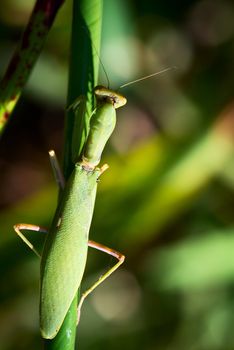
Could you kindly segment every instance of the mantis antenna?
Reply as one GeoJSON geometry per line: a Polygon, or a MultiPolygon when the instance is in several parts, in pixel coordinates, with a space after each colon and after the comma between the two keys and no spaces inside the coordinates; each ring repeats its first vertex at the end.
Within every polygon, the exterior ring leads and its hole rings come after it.
{"type": "Polygon", "coordinates": [[[130,85],[147,79],[155,76],[161,74],[170,70],[177,69],[177,67],[175,66],[171,67],[169,67],[164,69],[160,71],[143,77],[129,82],[124,84],[119,87],[120,88],[122,88],[130,85]]]}
{"type": "Polygon", "coordinates": [[[107,81],[107,86],[109,90],[110,84],[110,83],[107,72],[101,59],[97,52],[96,48],[94,47],[96,46],[93,46],[99,59],[100,64],[102,68],[107,81]]]}
{"type": "Polygon", "coordinates": [[[91,38],[89,30],[84,26],[83,27],[83,28],[88,36],[90,40],[92,48],[93,48],[98,58],[103,71],[106,78],[107,84],[108,90],[110,86],[110,83],[107,72],[101,59],[99,53],[98,55],[98,51],[91,38]]]}

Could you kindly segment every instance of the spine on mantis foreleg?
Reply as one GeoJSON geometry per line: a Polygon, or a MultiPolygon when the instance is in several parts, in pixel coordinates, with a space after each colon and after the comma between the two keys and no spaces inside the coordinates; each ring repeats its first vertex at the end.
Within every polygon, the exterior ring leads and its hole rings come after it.
{"type": "Polygon", "coordinates": [[[60,328],[73,299],[80,285],[83,275],[86,263],[88,244],[88,236],[93,213],[97,186],[97,180],[102,172],[102,169],[96,168],[99,162],[104,148],[115,126],[116,118],[116,113],[115,109],[125,104],[127,99],[113,91],[100,87],[96,87],[95,92],[97,100],[97,107],[95,112],[92,116],[90,124],[90,131],[87,139],[82,158],[76,165],[65,187],[47,238],[45,244],[43,251],[41,265],[40,306],[40,326],[42,336],[47,339],[51,339],[55,337],[60,328]]]}

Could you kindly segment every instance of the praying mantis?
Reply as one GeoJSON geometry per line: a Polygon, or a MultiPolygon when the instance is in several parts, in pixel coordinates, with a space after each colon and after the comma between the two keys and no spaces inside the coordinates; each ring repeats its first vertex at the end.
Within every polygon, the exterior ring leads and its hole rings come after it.
{"type": "MultiPolygon", "coordinates": [[[[107,168],[106,164],[99,168],[98,167],[104,147],[114,129],[116,121],[116,109],[126,104],[127,100],[124,96],[98,85],[94,90],[97,106],[90,120],[90,130],[86,141],[81,159],[76,162],[74,169],[65,185],[63,176],[58,164],[54,151],[49,152],[52,165],[58,184],[63,191],[50,229],[46,238],[41,258],[40,295],[40,328],[42,337],[46,339],[53,339],[58,332],[81,283],[86,263],[88,246],[104,252],[117,258],[118,262],[95,282],[81,297],[78,307],[78,319],[84,299],[101,283],[117,269],[124,261],[124,255],[112,249],[88,239],[95,201],[98,179],[107,168]]],[[[47,230],[39,226],[21,223],[14,225],[14,230],[25,243],[40,257],[39,253],[21,231],[25,230],[36,231],[47,233],[47,230]]]]}
{"type": "MultiPolygon", "coordinates": [[[[82,294],[78,306],[78,319],[79,321],[81,307],[85,298],[126,260],[124,255],[99,243],[89,240],[89,232],[94,208],[98,179],[108,167],[106,164],[99,168],[102,152],[115,127],[116,121],[116,109],[125,105],[127,101],[123,95],[102,86],[97,86],[94,90],[97,106],[90,119],[90,130],[84,146],[81,158],[75,163],[75,167],[66,184],[61,171],[54,151],[49,152],[51,162],[57,183],[62,191],[61,197],[59,202],[49,231],[39,226],[21,223],[14,225],[14,229],[17,234],[34,252],[37,256],[41,257],[40,292],[40,326],[41,334],[44,339],[53,339],[60,329],[69,308],[80,286],[86,263],[88,247],[97,249],[117,258],[118,262],[103,275],[86,291],[82,294]],[[23,230],[36,231],[48,233],[41,256],[31,243],[21,231],[23,230]]],[[[123,87],[164,72],[172,68],[167,68],[161,71],[133,81],[121,86],[123,87]]]]}

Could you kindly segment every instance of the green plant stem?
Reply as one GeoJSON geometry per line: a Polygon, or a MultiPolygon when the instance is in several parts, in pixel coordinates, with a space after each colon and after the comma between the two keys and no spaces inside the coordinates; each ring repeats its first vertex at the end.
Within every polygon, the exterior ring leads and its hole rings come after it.
{"type": "MultiPolygon", "coordinates": [[[[97,85],[99,61],[99,52],[101,31],[102,13],[102,0],[74,0],[71,45],[71,51],[69,71],[68,93],[67,100],[67,106],[70,107],[77,97],[82,96],[86,99],[86,113],[84,117],[84,124],[88,123],[91,114],[94,108],[94,101],[93,88],[97,85]]],[[[72,157],[72,153],[75,153],[74,147],[77,151],[77,157],[79,157],[81,151],[84,143],[84,138],[82,138],[83,126],[81,122],[75,123],[75,116],[72,109],[69,109],[66,114],[65,129],[64,162],[64,170],[65,178],[67,179],[72,171],[74,165],[72,157]],[[73,137],[76,133],[81,136],[76,138],[76,144],[71,142],[73,137]]]]}
{"type": "Polygon", "coordinates": [[[52,25],[56,15],[64,0],[37,0],[26,28],[19,43],[7,69],[0,83],[0,135],[1,135],[13,111],[32,70],[45,42],[48,33],[52,25]]]}
{"type": "MultiPolygon", "coordinates": [[[[83,117],[85,118],[84,123],[80,121],[76,122],[76,117],[73,112],[72,108],[67,111],[65,123],[64,165],[63,167],[65,179],[69,178],[74,166],[72,155],[76,150],[78,158],[81,151],[85,140],[82,136],[84,126],[87,125],[92,111],[94,107],[93,90],[94,86],[97,85],[99,59],[97,55],[99,51],[100,43],[102,8],[102,0],[74,0],[73,5],[72,35],[71,38],[71,51],[69,71],[67,106],[71,105],[77,97],[82,95],[86,101],[86,113],[83,117]],[[72,141],[75,134],[80,136],[75,138],[76,144],[72,141]],[[93,46],[97,50],[93,54],[93,46]]],[[[79,292],[73,301],[60,330],[54,339],[44,341],[44,348],[48,350],[73,350],[75,346],[75,338],[77,322],[77,307],[79,292]]]]}

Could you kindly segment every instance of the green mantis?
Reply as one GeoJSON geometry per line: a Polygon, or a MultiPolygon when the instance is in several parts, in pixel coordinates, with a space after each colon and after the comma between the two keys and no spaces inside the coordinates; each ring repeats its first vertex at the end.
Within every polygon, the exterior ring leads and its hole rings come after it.
{"type": "MultiPolygon", "coordinates": [[[[40,293],[40,326],[42,338],[53,339],[58,332],[81,283],[86,263],[88,246],[101,250],[117,258],[118,262],[110,269],[82,295],[78,307],[78,320],[83,301],[89,294],[124,262],[125,257],[121,253],[88,239],[95,201],[98,179],[107,168],[106,164],[98,168],[102,153],[106,143],[114,130],[116,121],[116,109],[126,104],[126,98],[114,91],[98,85],[94,90],[97,106],[90,119],[90,129],[83,149],[81,158],[75,163],[75,167],[66,184],[56,158],[54,151],[49,152],[52,166],[56,180],[62,190],[62,194],[46,239],[41,258],[40,293]]],[[[39,231],[47,234],[47,230],[38,226],[20,223],[14,226],[15,231],[26,244],[40,257],[39,253],[21,231],[26,230],[39,231]]],[[[123,85],[123,87],[159,74],[173,68],[168,68],[161,71],[123,85]]]]}
{"type": "MultiPolygon", "coordinates": [[[[98,85],[94,91],[97,102],[97,107],[90,119],[90,130],[83,150],[82,157],[76,163],[73,171],[67,183],[65,184],[54,153],[50,151],[51,162],[58,183],[63,190],[52,224],[46,239],[41,258],[40,295],[40,326],[42,338],[53,339],[58,332],[81,283],[86,263],[88,246],[101,250],[117,258],[118,262],[83,294],[78,305],[78,316],[82,304],[87,295],[92,291],[122,264],[125,258],[122,254],[116,251],[88,239],[95,200],[98,180],[101,174],[106,170],[107,166],[98,167],[104,147],[114,129],[116,121],[116,108],[123,106],[127,101],[122,95],[98,85]]],[[[16,232],[35,253],[40,256],[38,252],[23,234],[21,230],[29,230],[45,232],[48,231],[36,225],[16,224],[14,228],[16,232]]]]}

